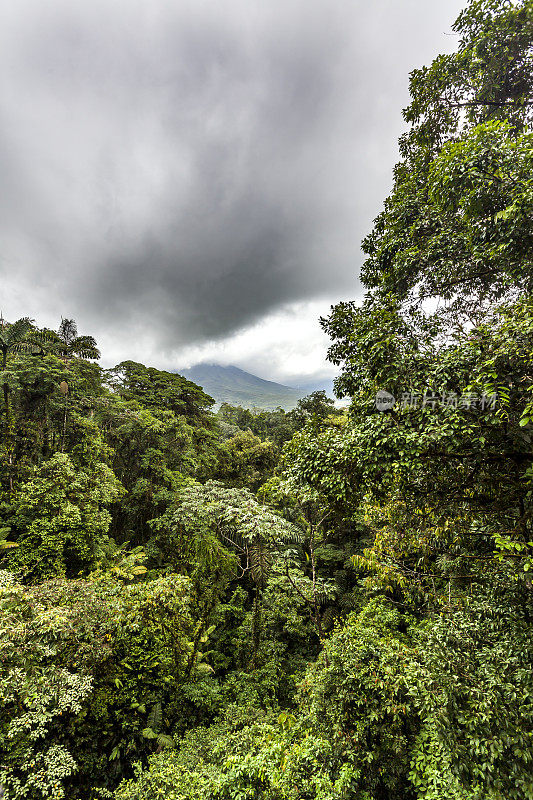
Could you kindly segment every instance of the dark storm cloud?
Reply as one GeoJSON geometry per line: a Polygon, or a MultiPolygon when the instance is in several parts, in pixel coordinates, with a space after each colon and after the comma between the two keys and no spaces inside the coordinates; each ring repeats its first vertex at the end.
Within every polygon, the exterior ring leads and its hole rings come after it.
{"type": "Polygon", "coordinates": [[[387,190],[406,96],[407,72],[454,42],[443,38],[461,4],[447,0],[376,0],[372,3],[349,0],[228,0],[221,2],[194,0],[97,0],[88,5],[64,0],[12,0],[4,5],[0,29],[0,169],[2,176],[0,270],[6,300],[43,320],[43,303],[51,312],[78,315],[92,331],[128,330],[148,319],[154,346],[168,350],[182,343],[223,337],[288,302],[344,291],[355,292],[360,243],[387,190]]]}

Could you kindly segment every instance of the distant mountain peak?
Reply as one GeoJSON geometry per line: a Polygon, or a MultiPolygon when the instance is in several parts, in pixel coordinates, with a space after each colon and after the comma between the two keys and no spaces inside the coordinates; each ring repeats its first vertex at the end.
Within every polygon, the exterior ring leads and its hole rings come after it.
{"type": "Polygon", "coordinates": [[[218,405],[226,402],[232,405],[237,405],[247,408],[261,408],[267,410],[272,410],[278,407],[288,410],[295,408],[299,399],[317,389],[326,388],[327,381],[321,386],[295,388],[262,378],[247,372],[233,365],[224,366],[212,363],[200,363],[188,369],[178,370],[180,374],[202,387],[206,393],[213,397],[218,405]]]}

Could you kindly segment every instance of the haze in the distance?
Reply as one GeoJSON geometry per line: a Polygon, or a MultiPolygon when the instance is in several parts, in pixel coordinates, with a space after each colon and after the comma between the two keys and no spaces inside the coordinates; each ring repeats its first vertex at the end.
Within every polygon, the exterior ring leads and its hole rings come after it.
{"type": "Polygon", "coordinates": [[[231,363],[270,379],[293,384],[332,373],[323,358],[328,343],[317,322],[333,302],[359,296],[360,244],[389,189],[402,123],[401,110],[408,102],[408,72],[457,44],[450,27],[461,6],[454,0],[333,0],[327,3],[316,0],[123,0],[74,3],[70,0],[6,0],[0,12],[0,173],[0,305],[8,320],[25,314],[56,328],[61,316],[76,317],[81,332],[94,334],[102,349],[104,366],[129,358],[164,368],[184,367],[200,361],[231,363]]]}

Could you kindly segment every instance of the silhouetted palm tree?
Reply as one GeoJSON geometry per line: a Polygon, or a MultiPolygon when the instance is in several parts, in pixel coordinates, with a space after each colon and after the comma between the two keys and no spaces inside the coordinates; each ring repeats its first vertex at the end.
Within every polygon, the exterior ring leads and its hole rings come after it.
{"type": "Polygon", "coordinates": [[[31,343],[27,341],[28,334],[33,330],[33,320],[27,317],[22,318],[11,324],[6,322],[0,315],[0,351],[2,355],[2,371],[6,369],[8,356],[10,352],[14,352],[31,351],[31,343]]]}
{"type": "Polygon", "coordinates": [[[97,347],[95,339],[91,336],[78,336],[78,332],[76,322],[72,319],[62,318],[57,334],[59,341],[57,345],[56,351],[60,357],[67,361],[74,357],[78,357],[84,359],[92,359],[96,360],[100,358],[100,352],[97,347]]]}

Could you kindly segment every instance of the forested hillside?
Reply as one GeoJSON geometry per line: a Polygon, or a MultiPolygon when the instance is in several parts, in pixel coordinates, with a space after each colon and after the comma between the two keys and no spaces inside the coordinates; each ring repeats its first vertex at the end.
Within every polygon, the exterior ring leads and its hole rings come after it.
{"type": "Polygon", "coordinates": [[[184,376],[201,386],[206,392],[210,393],[218,404],[227,403],[252,409],[256,408],[270,410],[274,410],[279,407],[288,410],[294,409],[298,401],[307,392],[301,392],[294,388],[260,378],[233,366],[224,366],[213,364],[200,364],[182,371],[184,376]]]}
{"type": "Polygon", "coordinates": [[[188,379],[129,360],[103,371],[95,339],[79,335],[73,320],[64,319],[56,333],[27,318],[1,322],[0,672],[0,784],[5,799],[154,800],[527,800],[533,798],[533,532],[532,528],[533,438],[533,11],[530,0],[472,0],[455,23],[458,50],[411,74],[411,98],[391,193],[364,244],[364,300],[337,304],[322,324],[332,340],[328,359],[340,369],[336,393],[352,401],[342,412],[320,391],[300,401],[294,411],[253,412],[226,404],[213,414],[212,399],[188,379]]]}

